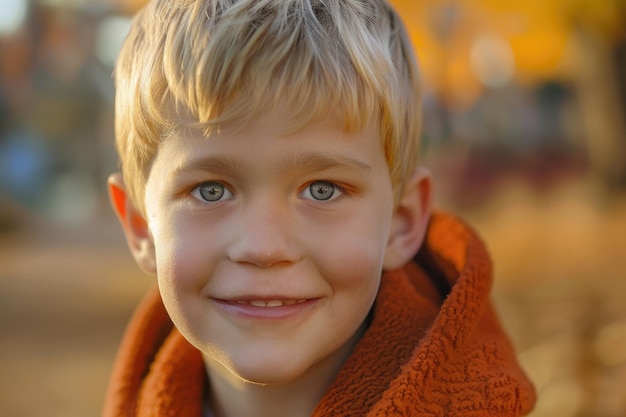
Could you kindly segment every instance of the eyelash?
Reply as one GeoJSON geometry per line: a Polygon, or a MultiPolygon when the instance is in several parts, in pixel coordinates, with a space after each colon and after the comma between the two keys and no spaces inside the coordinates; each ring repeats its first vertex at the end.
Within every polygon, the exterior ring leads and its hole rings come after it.
{"type": "MultiPolygon", "coordinates": [[[[330,180],[315,180],[306,184],[298,194],[298,195],[315,204],[322,204],[326,205],[335,202],[350,194],[349,193],[346,188],[330,180]],[[311,187],[316,184],[325,185],[329,185],[333,187],[333,194],[326,199],[316,199],[312,194],[311,187]],[[308,193],[311,197],[306,197],[304,193],[308,193]]],[[[203,203],[214,204],[234,198],[234,194],[231,190],[229,186],[220,181],[213,180],[211,181],[205,181],[193,187],[190,193],[193,197],[203,203]],[[216,200],[207,200],[203,194],[203,188],[208,188],[212,186],[218,186],[222,188],[221,193],[216,200]],[[227,198],[223,198],[225,194],[227,198]]]]}
{"type": "Polygon", "coordinates": [[[202,202],[209,203],[217,203],[225,200],[229,200],[233,198],[233,193],[227,185],[219,181],[205,181],[192,188],[191,193],[192,196],[202,202]],[[203,194],[203,188],[208,188],[212,186],[214,187],[217,186],[222,187],[221,193],[218,199],[214,200],[210,200],[205,198],[203,194]],[[223,198],[225,194],[228,198],[223,198]]]}
{"type": "Polygon", "coordinates": [[[328,180],[316,180],[307,184],[298,195],[303,196],[307,192],[312,198],[305,198],[317,204],[327,204],[332,203],[348,194],[345,188],[332,181],[328,180]],[[333,187],[333,194],[329,197],[325,199],[318,199],[313,197],[311,187],[316,184],[323,185],[329,185],[333,187]]]}

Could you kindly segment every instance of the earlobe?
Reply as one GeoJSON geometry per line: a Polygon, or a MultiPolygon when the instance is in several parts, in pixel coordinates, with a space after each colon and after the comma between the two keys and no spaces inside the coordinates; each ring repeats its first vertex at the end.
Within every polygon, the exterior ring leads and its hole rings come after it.
{"type": "Polygon", "coordinates": [[[147,223],[143,216],[135,207],[128,195],[122,177],[118,172],[109,176],[107,183],[112,206],[120,222],[132,255],[141,269],[150,274],[156,274],[156,269],[155,250],[153,240],[147,223]]]}
{"type": "Polygon", "coordinates": [[[430,172],[425,168],[419,166],[405,186],[402,196],[394,212],[389,239],[387,243],[383,265],[383,270],[393,270],[401,267],[417,253],[423,242],[429,222],[433,197],[432,182],[430,172]]]}

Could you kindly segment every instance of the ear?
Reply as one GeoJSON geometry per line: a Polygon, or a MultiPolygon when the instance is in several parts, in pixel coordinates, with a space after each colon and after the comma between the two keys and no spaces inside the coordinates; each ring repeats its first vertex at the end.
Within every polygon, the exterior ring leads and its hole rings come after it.
{"type": "Polygon", "coordinates": [[[432,182],[430,172],[425,168],[421,167],[416,169],[404,189],[400,200],[393,215],[390,234],[385,253],[383,264],[383,270],[391,270],[399,268],[415,256],[421,246],[425,236],[430,217],[433,198],[432,182]]]}
{"type": "Polygon", "coordinates": [[[131,252],[139,267],[144,271],[150,274],[156,274],[156,264],[154,243],[146,221],[143,216],[135,207],[131,201],[126,190],[122,177],[118,172],[108,177],[108,187],[111,203],[121,225],[131,252]]]}

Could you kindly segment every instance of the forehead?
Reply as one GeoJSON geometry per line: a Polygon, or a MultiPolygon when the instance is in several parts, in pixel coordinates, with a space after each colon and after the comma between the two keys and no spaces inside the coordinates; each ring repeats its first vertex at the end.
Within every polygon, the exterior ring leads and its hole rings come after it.
{"type": "Polygon", "coordinates": [[[290,93],[290,99],[283,98],[275,92],[260,93],[253,88],[247,88],[229,100],[220,104],[218,112],[208,117],[199,109],[195,109],[184,99],[169,97],[164,100],[164,106],[167,114],[165,118],[168,122],[163,128],[162,141],[172,135],[188,134],[197,135],[199,129],[204,136],[209,137],[225,132],[233,134],[252,126],[269,125],[277,135],[290,135],[322,123],[330,124],[333,128],[349,133],[371,130],[381,131],[380,114],[354,105],[346,101],[339,101],[331,95],[317,92],[310,94],[303,94],[296,85],[286,89],[297,90],[290,93]]]}
{"type": "Polygon", "coordinates": [[[285,102],[274,104],[268,101],[263,110],[256,112],[251,112],[244,116],[236,118],[228,114],[213,119],[209,122],[198,121],[197,117],[186,110],[174,109],[171,105],[170,122],[161,135],[160,146],[172,140],[181,139],[189,147],[198,146],[205,141],[228,140],[234,140],[250,135],[257,135],[289,138],[303,142],[314,141],[321,135],[347,139],[351,137],[374,136],[382,144],[382,137],[379,120],[371,117],[367,118],[361,117],[358,121],[347,115],[347,110],[326,108],[322,111],[313,109],[307,114],[291,110],[285,102]]]}
{"type": "Polygon", "coordinates": [[[269,168],[278,163],[290,169],[324,169],[341,166],[350,169],[367,171],[374,160],[385,160],[383,148],[378,131],[372,125],[358,131],[348,131],[334,118],[320,119],[294,130],[283,112],[273,112],[265,114],[246,123],[228,123],[206,130],[190,127],[179,127],[170,131],[162,143],[157,156],[157,160],[167,158],[167,163],[177,172],[191,168],[198,170],[203,168],[222,169],[245,168],[245,164],[265,165],[269,168]]]}

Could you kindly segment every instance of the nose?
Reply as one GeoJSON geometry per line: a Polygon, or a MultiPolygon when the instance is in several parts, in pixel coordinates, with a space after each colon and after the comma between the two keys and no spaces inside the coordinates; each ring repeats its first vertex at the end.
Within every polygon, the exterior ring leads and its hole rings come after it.
{"type": "Polygon", "coordinates": [[[249,264],[265,268],[281,264],[295,263],[299,258],[297,247],[293,238],[294,234],[292,218],[287,206],[266,201],[255,204],[250,204],[241,208],[241,220],[237,226],[236,237],[232,243],[229,252],[229,256],[232,262],[249,264]]]}

